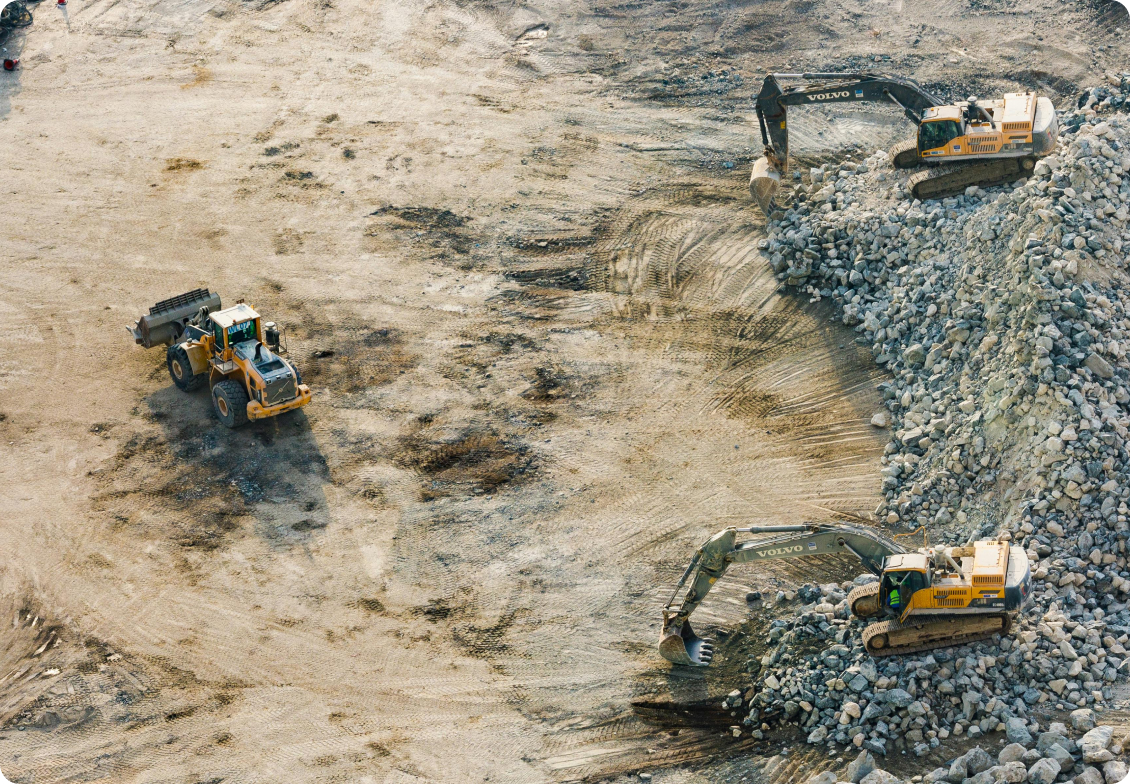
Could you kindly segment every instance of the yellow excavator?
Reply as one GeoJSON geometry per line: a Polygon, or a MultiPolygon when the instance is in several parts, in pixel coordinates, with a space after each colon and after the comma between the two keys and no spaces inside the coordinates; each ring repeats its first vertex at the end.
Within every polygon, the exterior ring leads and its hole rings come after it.
{"type": "Polygon", "coordinates": [[[1058,132],[1056,113],[1051,100],[1031,92],[1007,94],[998,100],[976,100],[946,104],[910,79],[873,73],[809,73],[801,74],[768,74],[754,105],[764,146],[764,156],[755,161],[750,182],[751,195],[767,216],[783,176],[788,172],[788,139],[787,106],[853,102],[885,102],[897,105],[918,128],[916,138],[895,146],[890,152],[893,167],[904,169],[927,166],[910,177],[907,185],[916,198],[924,200],[960,193],[970,185],[989,186],[1028,177],[1037,159],[1053,152],[1058,132]],[[782,88],[780,82],[787,79],[807,79],[813,83],[782,88]]]}
{"type": "Polygon", "coordinates": [[[304,406],[312,400],[312,391],[302,381],[298,367],[280,355],[285,352],[280,329],[272,322],[264,322],[251,306],[240,300],[234,306],[223,309],[219,296],[206,289],[198,289],[159,302],[130,329],[136,343],[146,348],[166,345],[166,363],[173,382],[182,391],[193,391],[208,382],[216,415],[224,426],[234,428],[253,420],[275,416],[304,406]]]}
{"type": "Polygon", "coordinates": [[[804,524],[724,529],[713,536],[697,550],[663,610],[663,623],[659,645],[661,655],[673,664],[707,666],[713,658],[713,644],[693,632],[688,619],[731,564],[835,554],[852,554],[879,580],[854,588],[846,598],[852,614],[859,619],[879,619],[865,627],[862,636],[865,648],[874,658],[964,644],[1009,632],[1014,615],[1025,605],[1031,586],[1029,560],[1023,548],[999,541],[981,540],[964,546],[930,547],[909,551],[893,539],[873,529],[857,525],[804,524]],[[739,534],[787,534],[737,542],[739,534]],[[686,591],[676,609],[676,603],[685,586],[686,591]]]}

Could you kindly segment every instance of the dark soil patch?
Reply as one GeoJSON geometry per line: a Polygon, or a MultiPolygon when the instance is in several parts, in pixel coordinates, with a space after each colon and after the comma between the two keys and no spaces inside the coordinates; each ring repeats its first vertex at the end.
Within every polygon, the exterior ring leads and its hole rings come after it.
{"type": "Polygon", "coordinates": [[[392,216],[412,225],[428,229],[443,229],[460,228],[473,219],[457,215],[450,210],[427,207],[400,207],[389,205],[370,213],[371,216],[392,216]]]}
{"type": "Polygon", "coordinates": [[[536,468],[536,461],[525,444],[513,439],[505,439],[490,427],[471,427],[452,432],[443,432],[442,428],[426,427],[403,438],[394,457],[401,465],[414,469],[426,477],[420,494],[426,500],[471,492],[491,492],[504,485],[532,473],[536,468]]]}

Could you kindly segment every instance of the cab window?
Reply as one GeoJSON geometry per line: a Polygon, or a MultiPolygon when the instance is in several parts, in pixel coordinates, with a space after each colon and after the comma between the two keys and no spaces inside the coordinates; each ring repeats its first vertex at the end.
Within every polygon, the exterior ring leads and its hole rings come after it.
{"type": "Polygon", "coordinates": [[[962,135],[959,123],[952,120],[941,120],[922,124],[919,130],[919,151],[925,151],[944,146],[953,139],[962,135]]]}
{"type": "Polygon", "coordinates": [[[880,588],[882,605],[900,610],[906,607],[915,592],[927,587],[926,575],[917,571],[896,571],[883,574],[880,588]]]}
{"type": "Polygon", "coordinates": [[[254,319],[229,326],[227,330],[228,338],[228,345],[233,346],[244,341],[256,339],[256,332],[254,319]]]}

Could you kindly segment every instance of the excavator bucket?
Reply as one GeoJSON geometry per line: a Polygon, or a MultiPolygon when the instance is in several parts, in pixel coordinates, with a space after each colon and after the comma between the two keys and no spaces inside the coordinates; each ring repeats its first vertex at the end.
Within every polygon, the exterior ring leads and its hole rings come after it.
{"type": "Polygon", "coordinates": [[[688,621],[683,623],[682,628],[673,628],[665,623],[660,637],[659,648],[661,655],[673,664],[695,666],[706,666],[710,664],[713,656],[713,644],[709,641],[695,635],[688,621]]]}
{"type": "Polygon", "coordinates": [[[772,208],[772,201],[780,186],[781,174],[777,167],[766,157],[762,156],[754,164],[749,186],[751,195],[760,208],[763,214],[768,215],[772,208]]]}

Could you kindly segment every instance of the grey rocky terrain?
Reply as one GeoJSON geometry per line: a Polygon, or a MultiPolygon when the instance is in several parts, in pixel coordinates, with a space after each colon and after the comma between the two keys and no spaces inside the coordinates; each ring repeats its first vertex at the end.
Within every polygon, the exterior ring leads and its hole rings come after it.
{"type": "Polygon", "coordinates": [[[1033,594],[1008,637],[911,656],[871,659],[859,639],[864,623],[852,619],[845,597],[852,584],[807,585],[799,591],[800,613],[770,622],[767,653],[749,660],[750,680],[726,697],[726,706],[745,716],[741,730],[759,736],[780,724],[800,726],[809,744],[862,749],[843,776],[855,783],[884,784],[895,777],[876,768],[875,758],[899,752],[924,756],[948,741],[1005,733],[1008,743],[996,760],[978,747],[924,777],[927,781],[1115,784],[1127,775],[1120,744],[1095,713],[1117,702],[1116,687],[1130,676],[1127,540],[1130,491],[1130,299],[1123,247],[1130,242],[1130,127],[1130,73],[1083,92],[1075,110],[1060,113],[1060,143],[1026,181],[922,204],[905,189],[906,173],[892,170],[885,152],[810,170],[771,219],[762,251],[782,282],[817,299],[833,299],[840,317],[892,377],[882,388],[885,405],[871,423],[892,433],[881,463],[885,498],[875,513],[891,527],[924,531],[933,543],[997,537],[1025,547],[1033,568],[1033,594]]]}

